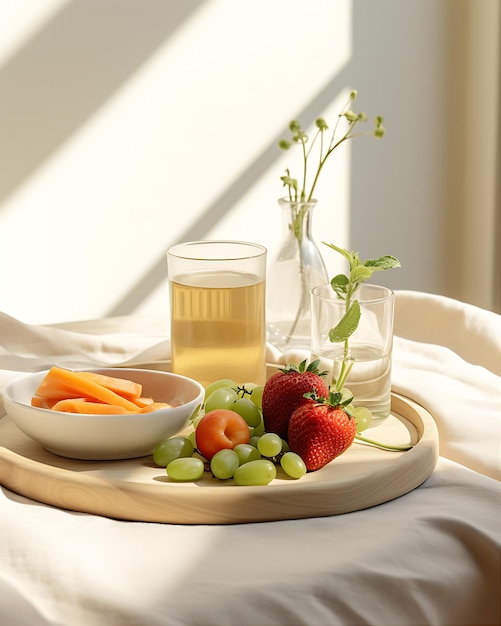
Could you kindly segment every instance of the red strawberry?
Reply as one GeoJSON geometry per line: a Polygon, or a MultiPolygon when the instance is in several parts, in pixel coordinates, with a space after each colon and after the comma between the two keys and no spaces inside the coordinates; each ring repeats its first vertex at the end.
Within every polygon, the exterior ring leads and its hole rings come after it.
{"type": "Polygon", "coordinates": [[[288,431],[288,443],[291,451],[295,452],[303,459],[308,471],[318,470],[344,452],[352,443],[356,434],[356,420],[346,412],[344,407],[345,403],[341,403],[341,392],[330,392],[328,399],[314,397],[294,411],[290,419],[288,431]]]}
{"type": "Polygon", "coordinates": [[[262,401],[263,419],[266,431],[278,434],[286,439],[289,420],[293,412],[302,404],[306,402],[305,393],[316,392],[318,396],[328,396],[329,390],[323,378],[327,372],[320,373],[318,368],[319,360],[314,361],[307,366],[307,361],[305,360],[298,365],[292,364],[286,368],[281,369],[269,378],[264,387],[262,401]]]}

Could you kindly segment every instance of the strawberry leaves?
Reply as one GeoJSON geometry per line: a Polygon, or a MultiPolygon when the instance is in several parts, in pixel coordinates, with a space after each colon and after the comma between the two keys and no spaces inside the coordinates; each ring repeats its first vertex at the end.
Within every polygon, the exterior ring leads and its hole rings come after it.
{"type": "Polygon", "coordinates": [[[279,372],[288,373],[294,372],[299,373],[312,373],[322,377],[326,376],[328,372],[326,371],[320,372],[319,367],[320,361],[319,359],[315,360],[308,364],[306,359],[298,364],[293,363],[289,364],[284,368],[280,368],[279,372]]]}
{"type": "Polygon", "coordinates": [[[353,397],[350,397],[343,399],[343,394],[339,391],[334,390],[331,388],[327,397],[323,397],[319,396],[315,390],[304,394],[304,397],[313,400],[317,404],[322,404],[330,406],[333,408],[339,408],[344,409],[347,414],[350,415],[350,412],[345,409],[353,401],[353,397]]]}

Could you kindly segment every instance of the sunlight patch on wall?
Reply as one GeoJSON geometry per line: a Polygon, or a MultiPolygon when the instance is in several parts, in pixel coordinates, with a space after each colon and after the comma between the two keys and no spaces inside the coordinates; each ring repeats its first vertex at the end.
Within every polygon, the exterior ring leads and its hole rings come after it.
{"type": "MultiPolygon", "coordinates": [[[[285,152],[281,151],[277,145],[278,160],[274,165],[236,205],[233,211],[225,216],[207,235],[212,238],[243,238],[258,242],[268,249],[268,264],[272,261],[279,248],[282,239],[285,235],[285,218],[278,204],[278,199],[287,193],[279,179],[288,167],[293,177],[300,178],[302,171],[302,154],[298,147],[285,152]]],[[[349,199],[350,177],[350,151],[349,144],[345,144],[335,151],[328,160],[317,185],[315,196],[318,200],[313,219],[313,234],[326,264],[329,274],[337,273],[340,269],[339,260],[324,246],[320,245],[320,241],[328,241],[344,247],[349,246],[349,199]]],[[[324,117],[332,129],[339,113],[349,96],[350,88],[342,91],[326,109],[318,111],[317,117],[324,117]]],[[[312,139],[316,128],[312,125],[307,127],[308,136],[312,139]]]]}
{"type": "MultiPolygon", "coordinates": [[[[5,278],[0,309],[27,322],[40,323],[100,317],[128,290],[187,228],[197,222],[225,189],[244,174],[249,165],[284,129],[289,120],[303,110],[346,63],[351,54],[350,2],[276,0],[272,3],[216,0],[203,4],[127,82],[6,202],[0,217],[5,244],[0,251],[2,267],[15,266],[16,271],[5,278]]],[[[272,255],[283,232],[275,200],[283,193],[279,179],[286,159],[279,154],[273,167],[246,192],[228,214],[220,216],[206,237],[230,236],[264,242],[272,255]]],[[[336,182],[328,196],[323,189],[317,223],[319,230],[328,219],[328,206],[347,204],[347,186],[337,178],[348,174],[346,162],[334,164],[336,182]]],[[[165,286],[161,286],[138,308],[142,311],[165,307],[165,286]]],[[[92,87],[93,76],[81,76],[92,87]]],[[[330,110],[317,113],[331,116],[330,110]]]]}
{"type": "Polygon", "coordinates": [[[33,2],[33,0],[17,0],[9,2],[3,2],[0,8],[0,67],[38,30],[70,0],[44,0],[44,2],[33,2]]]}

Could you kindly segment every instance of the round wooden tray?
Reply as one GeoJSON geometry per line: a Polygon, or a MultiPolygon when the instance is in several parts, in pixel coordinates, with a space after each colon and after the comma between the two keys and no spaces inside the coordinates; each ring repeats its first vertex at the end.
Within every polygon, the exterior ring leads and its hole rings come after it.
{"type": "Polygon", "coordinates": [[[434,469],[438,456],[438,436],[435,422],[427,411],[409,399],[392,394],[392,415],[382,424],[366,431],[367,437],[390,444],[415,444],[411,450],[404,452],[391,452],[356,442],[343,454],[321,470],[310,473],[298,480],[288,479],[281,471],[269,486],[240,487],[229,481],[219,481],[208,475],[196,483],[174,483],[169,480],[164,469],[154,466],[151,457],[121,461],[81,461],[62,458],[48,452],[24,434],[5,416],[0,421],[0,483],[15,492],[40,502],[69,510],[100,515],[117,519],[180,524],[229,524],[315,517],[342,514],[378,505],[403,495],[422,484],[434,469]]]}

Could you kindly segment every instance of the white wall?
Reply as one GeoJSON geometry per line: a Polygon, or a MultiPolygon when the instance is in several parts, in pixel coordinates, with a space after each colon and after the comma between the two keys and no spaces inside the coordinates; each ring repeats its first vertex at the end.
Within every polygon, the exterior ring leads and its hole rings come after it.
{"type": "MultiPolygon", "coordinates": [[[[0,310],[28,322],[44,323],[138,312],[168,312],[165,249],[178,240],[221,237],[254,240],[266,245],[271,259],[279,244],[283,225],[276,200],[283,192],[279,178],[293,157],[275,147],[290,119],[298,117],[307,125],[320,114],[332,121],[350,89],[358,88],[357,106],[371,117],[383,113],[388,131],[382,142],[361,137],[334,156],[317,193],[316,237],[358,249],[364,257],[390,253],[399,256],[404,267],[384,279],[389,286],[463,295],[444,269],[444,243],[448,230],[446,199],[450,173],[447,169],[450,127],[442,122],[451,100],[448,81],[455,58],[450,56],[451,0],[147,0],[20,0],[0,5],[0,115],[0,263],[1,271],[0,310]]],[[[332,272],[340,265],[327,252],[326,260],[332,272]]]]}

